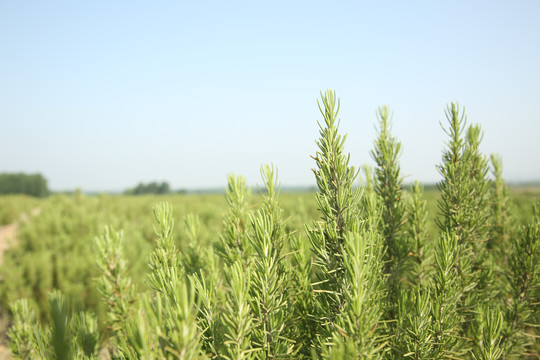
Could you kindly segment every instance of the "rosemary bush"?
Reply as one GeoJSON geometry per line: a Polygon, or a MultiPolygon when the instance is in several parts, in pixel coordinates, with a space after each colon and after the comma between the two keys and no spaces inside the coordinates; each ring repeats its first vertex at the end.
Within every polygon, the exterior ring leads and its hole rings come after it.
{"type": "Polygon", "coordinates": [[[428,212],[422,184],[416,182],[406,191],[398,164],[402,144],[391,134],[390,109],[382,106],[378,112],[378,134],[371,153],[376,165],[373,172],[366,170],[361,184],[358,168],[352,167],[345,146],[346,136],[339,133],[339,101],[333,91],[323,92],[319,106],[322,116],[313,172],[317,183],[318,220],[306,222],[304,232],[294,232],[283,211],[276,168],[265,164],[261,169],[264,192],[261,203],[253,209],[251,195],[243,177],[229,176],[226,197],[228,209],[224,215],[221,233],[212,239],[201,240],[205,222],[197,215],[185,216],[183,242],[179,243],[172,206],[161,202],[154,209],[153,249],[148,256],[146,282],[135,278],[125,253],[124,234],[109,227],[95,240],[98,279],[95,284],[101,298],[104,315],[99,318],[56,290],[49,295],[43,323],[28,300],[18,300],[12,304],[13,324],[8,333],[13,356],[25,359],[96,359],[106,357],[117,359],[436,359],[514,359],[538,356],[538,334],[540,311],[540,204],[535,205],[532,219],[521,229],[502,176],[502,163],[499,157],[491,156],[492,180],[487,157],[480,152],[482,133],[478,125],[468,125],[457,104],[451,104],[446,111],[448,123],[444,127],[449,138],[437,168],[442,176],[436,222],[440,233],[429,232],[428,212]]]}

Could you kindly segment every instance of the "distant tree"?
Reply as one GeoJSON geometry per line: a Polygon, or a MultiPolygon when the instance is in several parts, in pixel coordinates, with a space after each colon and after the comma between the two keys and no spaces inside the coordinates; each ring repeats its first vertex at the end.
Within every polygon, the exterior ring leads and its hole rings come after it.
{"type": "Polygon", "coordinates": [[[39,197],[43,197],[49,194],[49,191],[47,185],[47,180],[40,174],[9,173],[0,173],[0,195],[11,194],[24,194],[39,197]]]}
{"type": "Polygon", "coordinates": [[[140,183],[134,188],[126,190],[124,193],[130,195],[158,194],[167,194],[171,193],[170,187],[167,182],[156,183],[158,182],[152,182],[147,184],[140,183]]]}
{"type": "Polygon", "coordinates": [[[160,194],[165,194],[170,193],[170,188],[168,183],[166,182],[162,182],[157,188],[157,193],[160,194]]]}

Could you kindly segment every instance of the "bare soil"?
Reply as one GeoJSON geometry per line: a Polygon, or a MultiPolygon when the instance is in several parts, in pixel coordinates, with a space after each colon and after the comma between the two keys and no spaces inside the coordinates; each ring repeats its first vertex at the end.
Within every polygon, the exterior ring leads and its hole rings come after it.
{"type": "Polygon", "coordinates": [[[35,208],[28,214],[24,213],[19,216],[19,221],[8,225],[0,226],[0,267],[3,262],[3,254],[8,248],[16,243],[16,236],[18,228],[20,223],[28,222],[32,217],[36,216],[40,213],[41,209],[39,208],[35,208]]]}
{"type": "Polygon", "coordinates": [[[11,357],[11,353],[9,349],[6,345],[0,345],[0,360],[9,360],[13,357],[11,357]]]}
{"type": "MultiPolygon", "coordinates": [[[[40,212],[40,208],[36,208],[31,211],[30,216],[26,213],[20,215],[19,222],[13,223],[8,225],[0,226],[0,267],[3,263],[3,257],[4,253],[8,248],[16,243],[16,237],[19,226],[19,223],[21,223],[29,221],[31,217],[38,215],[40,212]]],[[[5,334],[0,334],[0,360],[11,360],[11,353],[7,345],[3,343],[5,340],[5,334]]],[[[4,328],[5,324],[2,324],[1,328],[2,332],[6,330],[4,328]]]]}
{"type": "Polygon", "coordinates": [[[0,267],[3,262],[3,254],[10,246],[14,244],[16,238],[16,234],[18,229],[18,224],[16,223],[6,225],[0,227],[0,267]]]}
{"type": "MultiPolygon", "coordinates": [[[[6,225],[0,227],[0,267],[3,262],[3,255],[6,250],[15,243],[16,239],[16,235],[18,228],[18,224],[16,223],[6,225]]],[[[6,344],[0,344],[0,360],[11,360],[11,353],[9,349],[6,344]]],[[[4,327],[7,324],[2,324],[3,331],[5,331],[4,327]]],[[[2,342],[6,340],[4,338],[2,342]]]]}

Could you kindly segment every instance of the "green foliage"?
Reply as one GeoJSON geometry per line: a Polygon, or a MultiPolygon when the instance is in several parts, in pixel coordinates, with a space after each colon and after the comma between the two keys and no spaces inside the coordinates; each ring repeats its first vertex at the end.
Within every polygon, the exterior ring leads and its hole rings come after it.
{"type": "MultiPolygon", "coordinates": [[[[61,290],[70,305],[99,312],[101,317],[100,295],[93,281],[99,272],[95,266],[96,250],[94,246],[94,239],[108,222],[115,228],[123,227],[124,222],[115,214],[117,205],[112,197],[87,197],[82,195],[77,197],[54,196],[42,204],[40,213],[28,222],[20,225],[15,246],[9,248],[4,255],[4,265],[0,269],[0,276],[3,280],[0,284],[0,299],[2,304],[7,304],[19,298],[31,297],[33,304],[38,306],[40,320],[44,320],[48,313],[48,293],[54,289],[61,290]]],[[[150,249],[150,243],[144,238],[142,233],[137,233],[134,228],[127,227],[124,232],[130,237],[130,246],[125,250],[131,262],[130,270],[140,274],[145,267],[144,260],[150,249]]]]}
{"type": "MultiPolygon", "coordinates": [[[[224,329],[223,320],[220,315],[225,302],[223,298],[225,296],[221,290],[221,280],[218,274],[214,272],[210,276],[206,276],[201,272],[192,277],[194,286],[197,292],[199,307],[198,321],[201,332],[201,341],[203,350],[210,358],[221,358],[224,345],[224,329]]],[[[212,258],[213,252],[208,256],[208,259],[212,258]]]]}
{"type": "Polygon", "coordinates": [[[116,340],[116,346],[110,350],[111,355],[123,358],[147,358],[154,359],[171,358],[196,359],[201,358],[200,353],[199,331],[195,323],[196,314],[195,293],[194,288],[188,283],[173,237],[174,223],[170,204],[161,203],[156,206],[154,214],[157,223],[155,247],[148,259],[149,272],[148,279],[151,288],[150,293],[146,293],[136,302],[132,292],[131,281],[125,275],[125,264],[121,252],[121,233],[111,236],[107,228],[102,239],[98,240],[98,248],[100,248],[100,260],[98,264],[102,273],[100,289],[108,307],[109,323],[116,340]],[[137,317],[133,317],[135,308],[137,317]]]}
{"type": "Polygon", "coordinates": [[[108,227],[106,227],[103,235],[96,239],[97,255],[97,266],[101,275],[97,283],[97,287],[107,307],[107,320],[106,318],[107,329],[113,333],[116,338],[125,336],[123,331],[126,321],[130,315],[129,309],[135,301],[135,290],[130,277],[128,275],[127,266],[123,251],[123,232],[116,232],[108,227]]]}
{"type": "MultiPolygon", "coordinates": [[[[447,109],[447,117],[450,127],[446,131],[450,138],[447,149],[443,153],[443,159],[438,169],[443,178],[439,185],[441,196],[439,203],[440,217],[436,220],[443,233],[443,237],[451,238],[449,250],[439,246],[436,255],[439,260],[446,256],[445,251],[456,251],[456,257],[452,266],[456,268],[457,272],[448,271],[450,278],[438,277],[439,282],[445,280],[445,285],[451,284],[452,288],[445,289],[445,293],[455,296],[457,310],[464,318],[455,322],[462,330],[450,329],[456,337],[471,338],[474,327],[479,325],[474,314],[477,305],[489,300],[493,278],[487,263],[486,244],[488,240],[490,210],[489,197],[490,181],[486,178],[489,170],[486,157],[478,151],[481,138],[481,129],[477,126],[470,126],[464,137],[465,114],[461,113],[457,104],[452,104],[447,109]]],[[[449,351],[469,349],[472,344],[460,341],[450,344],[449,351]]],[[[445,266],[450,265],[444,261],[445,266]]]]}
{"type": "Polygon", "coordinates": [[[433,329],[433,320],[431,310],[431,295],[428,289],[422,288],[418,288],[411,291],[405,292],[401,292],[398,301],[398,310],[400,314],[404,314],[398,323],[399,330],[402,334],[396,341],[396,350],[405,358],[409,357],[415,359],[426,359],[433,358],[434,347],[432,339],[433,329]]]}
{"type": "Polygon", "coordinates": [[[335,346],[329,348],[330,359],[334,352],[341,353],[344,344],[348,358],[366,358],[375,359],[384,357],[385,345],[382,318],[384,299],[386,294],[384,290],[382,274],[383,270],[383,247],[381,237],[379,233],[370,229],[355,229],[346,234],[345,241],[344,262],[346,286],[344,291],[345,299],[345,306],[336,323],[332,341],[335,346]],[[351,344],[355,346],[350,349],[351,344]]]}
{"type": "Polygon", "coordinates": [[[443,163],[437,167],[443,178],[439,186],[441,193],[441,198],[439,205],[441,216],[437,222],[442,231],[453,231],[459,238],[459,242],[465,244],[474,251],[474,255],[481,250],[485,241],[484,237],[487,229],[485,225],[489,215],[489,210],[487,194],[490,183],[486,178],[488,172],[487,159],[479,153],[480,131],[479,126],[472,126],[468,128],[466,138],[462,137],[465,124],[465,117],[464,113],[460,115],[458,105],[453,104],[447,108],[447,116],[450,127],[446,131],[450,138],[448,149],[443,152],[443,163]]]}
{"type": "Polygon", "coordinates": [[[423,359],[432,357],[434,352],[433,336],[435,332],[432,312],[433,306],[436,302],[433,295],[437,294],[437,290],[433,288],[432,280],[435,274],[435,266],[430,245],[426,222],[428,217],[426,202],[423,198],[423,187],[416,181],[411,187],[405,213],[406,219],[402,236],[406,239],[409,251],[408,256],[400,261],[400,269],[401,278],[398,284],[394,282],[388,285],[394,286],[396,299],[389,306],[395,315],[396,325],[392,348],[396,357],[410,357],[416,359],[423,359]]]}
{"type": "Polygon", "coordinates": [[[22,299],[12,304],[13,320],[14,324],[9,331],[8,335],[11,341],[10,348],[14,356],[23,359],[37,358],[42,359],[46,358],[48,343],[47,339],[49,335],[47,331],[43,330],[37,318],[35,311],[32,310],[27,299],[22,299]]]}
{"type": "Polygon", "coordinates": [[[292,326],[290,332],[293,338],[297,340],[296,348],[299,353],[298,357],[310,358],[319,325],[315,317],[316,305],[314,295],[313,297],[314,289],[312,282],[313,267],[312,265],[311,250],[308,243],[304,238],[298,237],[291,237],[292,262],[288,263],[291,268],[287,271],[291,274],[290,300],[293,305],[292,310],[292,326]]]}
{"type": "Polygon", "coordinates": [[[228,266],[238,261],[245,261],[249,259],[249,255],[251,250],[248,238],[248,221],[249,213],[247,206],[250,196],[245,184],[245,178],[232,175],[228,177],[228,187],[226,195],[227,201],[229,205],[229,213],[224,220],[223,231],[220,237],[220,241],[215,244],[216,252],[225,262],[228,266]]]}
{"type": "Polygon", "coordinates": [[[430,238],[427,225],[428,218],[427,205],[427,201],[423,198],[424,192],[424,188],[417,180],[411,187],[409,200],[406,209],[407,220],[404,227],[405,234],[408,243],[409,251],[409,263],[405,265],[410,267],[409,271],[410,277],[406,280],[410,286],[416,283],[419,287],[427,280],[429,280],[429,274],[430,270],[428,265],[431,263],[430,238]]]}
{"type": "Polygon", "coordinates": [[[67,360],[72,357],[71,348],[67,331],[67,308],[63,296],[57,292],[52,292],[49,296],[49,302],[51,310],[52,324],[52,332],[51,341],[57,360],[67,360]]]}
{"type": "Polygon", "coordinates": [[[260,209],[250,217],[253,231],[250,241],[254,251],[254,259],[252,269],[252,285],[250,289],[251,306],[256,324],[252,336],[252,341],[260,347],[265,359],[278,359],[290,357],[293,351],[294,340],[285,338],[286,332],[291,324],[291,314],[286,311],[288,304],[287,296],[289,292],[289,274],[285,272],[284,259],[282,253],[284,242],[288,240],[288,236],[285,231],[281,208],[278,200],[277,177],[273,168],[267,165],[261,169],[261,175],[267,191],[260,209]]]}
{"type": "Polygon", "coordinates": [[[506,299],[505,327],[503,331],[504,346],[507,353],[519,358],[528,353],[533,353],[538,350],[538,344],[534,347],[535,339],[538,339],[538,332],[540,316],[540,202],[534,206],[533,220],[520,231],[519,235],[511,240],[511,247],[506,274],[508,281],[508,291],[506,299]]]}
{"type": "Polygon", "coordinates": [[[382,312],[381,300],[385,297],[382,272],[384,249],[378,223],[380,208],[374,194],[362,196],[362,188],[354,188],[354,182],[358,175],[358,171],[349,165],[350,155],[344,153],[345,137],[338,134],[339,122],[336,118],[340,107],[334,93],[329,91],[321,96],[323,107],[319,106],[325,122],[320,127],[320,139],[317,143],[319,150],[316,154],[317,169],[314,171],[319,189],[317,199],[322,217],[320,222],[316,222],[308,232],[315,258],[315,264],[317,268],[316,307],[315,317],[320,323],[318,345],[324,358],[334,358],[338,356],[352,356],[356,358],[382,356],[381,348],[383,338],[380,334],[380,323],[382,312]],[[352,353],[351,344],[355,344],[355,349],[352,353]]]}
{"type": "MultiPolygon", "coordinates": [[[[63,195],[55,195],[41,200],[17,196],[0,197],[0,202],[8,200],[18,201],[12,209],[20,209],[27,214],[28,221],[21,221],[14,244],[8,248],[3,257],[3,264],[0,268],[0,310],[8,308],[10,303],[21,298],[28,298],[36,308],[39,320],[45,320],[48,313],[47,294],[55,288],[62,291],[71,305],[97,312],[102,325],[105,313],[94,279],[99,275],[95,262],[98,250],[94,245],[94,239],[101,235],[106,224],[115,229],[122,229],[126,244],[123,250],[126,261],[127,270],[130,274],[134,285],[143,290],[147,285],[144,281],[147,268],[146,259],[151,250],[154,236],[151,213],[156,199],[148,196],[126,197],[104,195],[96,196],[81,195],[70,197],[63,195]],[[33,208],[39,208],[40,212],[35,216],[29,215],[33,208]]],[[[220,232],[222,217],[226,209],[226,200],[217,195],[201,195],[196,197],[176,195],[168,198],[182,219],[190,213],[197,213],[200,220],[201,230],[198,235],[198,243],[203,248],[207,247],[220,232]]],[[[174,229],[175,244],[181,249],[188,248],[185,229],[181,226],[174,229]]]]}
{"type": "Polygon", "coordinates": [[[183,258],[182,263],[187,274],[190,275],[198,272],[205,267],[204,264],[205,259],[204,256],[204,251],[200,244],[199,237],[201,229],[201,225],[200,218],[196,215],[192,214],[188,214],[185,219],[185,229],[187,237],[187,248],[182,254],[183,258]]]}
{"type": "Polygon", "coordinates": [[[90,312],[80,312],[75,314],[71,320],[69,333],[73,334],[73,338],[75,345],[74,358],[83,359],[98,359],[100,340],[100,335],[98,325],[98,321],[96,315],[90,312]]]}
{"type": "Polygon", "coordinates": [[[30,174],[18,173],[14,174],[6,173],[0,173],[0,195],[13,194],[22,194],[37,197],[44,197],[48,195],[49,191],[47,185],[47,180],[40,174],[30,174]]]}
{"type": "MultiPolygon", "coordinates": [[[[391,126],[388,107],[384,106],[378,110],[379,127],[378,136],[371,154],[376,164],[375,172],[374,191],[382,201],[380,229],[386,245],[385,264],[384,270],[388,277],[387,289],[388,293],[387,304],[385,308],[386,319],[393,320],[390,325],[401,324],[406,313],[399,310],[397,298],[400,291],[400,287],[406,284],[407,264],[408,256],[410,252],[409,245],[402,232],[404,222],[405,208],[402,191],[402,179],[400,174],[399,157],[401,150],[401,144],[390,133],[391,126]]],[[[401,340],[401,332],[399,328],[394,331],[396,335],[393,339],[398,344],[401,340]]],[[[393,349],[399,346],[394,344],[393,349]]]]}
{"type": "Polygon", "coordinates": [[[379,195],[383,202],[383,206],[381,226],[387,249],[386,264],[386,273],[394,273],[393,278],[399,278],[399,269],[401,265],[408,253],[407,245],[400,236],[400,231],[402,227],[405,209],[402,199],[402,179],[400,174],[399,157],[401,150],[401,143],[396,140],[390,133],[391,127],[389,116],[389,109],[385,106],[379,108],[378,114],[379,122],[379,131],[378,136],[375,142],[375,148],[370,152],[376,163],[375,174],[375,182],[374,191],[379,195]],[[392,265],[396,267],[391,270],[392,265]]]}
{"type": "Polygon", "coordinates": [[[329,91],[322,95],[322,107],[319,103],[320,111],[324,118],[324,124],[319,123],[320,131],[320,138],[317,142],[318,149],[315,158],[317,169],[313,169],[319,190],[316,197],[321,214],[321,221],[314,223],[308,233],[314,253],[318,280],[317,298],[321,320],[322,331],[325,336],[329,336],[337,315],[341,312],[344,306],[344,280],[343,251],[345,235],[351,228],[351,224],[357,221],[358,210],[361,195],[360,188],[354,189],[353,185],[358,173],[354,168],[349,166],[350,156],[345,153],[344,148],[345,137],[338,133],[339,121],[337,117],[339,109],[339,102],[336,98],[335,93],[329,91]]]}
{"type": "Polygon", "coordinates": [[[475,359],[500,359],[505,354],[504,349],[501,345],[502,341],[501,332],[503,324],[503,314],[497,309],[492,309],[485,305],[481,305],[477,313],[477,317],[476,321],[479,325],[474,329],[478,332],[475,334],[475,346],[472,352],[472,357],[475,359]]]}
{"type": "Polygon", "coordinates": [[[481,130],[477,125],[466,128],[465,116],[454,103],[447,110],[449,140],[438,169],[442,176],[438,193],[415,182],[407,192],[403,186],[399,164],[400,144],[391,134],[388,108],[382,106],[378,113],[379,132],[371,155],[375,161],[374,175],[366,168],[364,183],[355,186],[359,174],[345,149],[345,136],[339,133],[339,101],[333,91],[323,93],[319,107],[324,120],[320,123],[314,171],[318,193],[295,195],[280,193],[276,169],[265,164],[261,169],[263,189],[252,197],[243,177],[230,175],[225,198],[213,196],[174,196],[154,207],[154,220],[149,216],[152,197],[56,196],[39,203],[42,212],[21,225],[16,245],[9,249],[0,272],[0,307],[10,302],[13,324],[9,331],[10,347],[15,358],[60,359],[215,359],[490,359],[538,357],[538,333],[540,318],[540,202],[534,207],[532,221],[523,220],[522,209],[503,181],[501,159],[492,156],[493,180],[488,179],[488,159],[480,151],[481,130]]]}
{"type": "Polygon", "coordinates": [[[439,238],[435,251],[435,272],[433,282],[431,289],[432,295],[432,307],[431,316],[433,320],[433,324],[432,328],[433,346],[432,351],[435,358],[446,356],[449,357],[463,357],[466,350],[462,335],[461,325],[464,320],[463,312],[459,311],[459,304],[464,292],[461,282],[460,276],[460,272],[469,270],[468,258],[461,259],[460,256],[463,246],[459,244],[458,236],[454,234],[445,232],[439,238]]]}
{"type": "Polygon", "coordinates": [[[14,325],[7,334],[11,338],[10,346],[12,353],[16,358],[25,359],[56,359],[60,360],[77,358],[78,359],[93,360],[98,359],[99,347],[99,332],[95,315],[85,312],[80,312],[69,318],[68,315],[69,311],[63,295],[57,291],[50,293],[48,301],[50,310],[50,325],[44,328],[38,320],[35,312],[26,299],[19,300],[12,305],[12,309],[14,316],[14,325]]]}
{"type": "Polygon", "coordinates": [[[39,204],[44,200],[24,195],[5,195],[0,197],[0,226],[14,223],[23,222],[30,219],[32,213],[37,213],[39,209],[39,204]]]}
{"type": "Polygon", "coordinates": [[[228,287],[226,300],[222,317],[224,333],[224,343],[222,357],[229,360],[238,359],[238,360],[255,358],[253,352],[263,350],[252,345],[251,340],[253,328],[255,327],[253,315],[249,305],[249,292],[251,285],[251,277],[250,272],[245,272],[240,262],[235,262],[229,267],[225,268],[225,275],[228,287]]]}

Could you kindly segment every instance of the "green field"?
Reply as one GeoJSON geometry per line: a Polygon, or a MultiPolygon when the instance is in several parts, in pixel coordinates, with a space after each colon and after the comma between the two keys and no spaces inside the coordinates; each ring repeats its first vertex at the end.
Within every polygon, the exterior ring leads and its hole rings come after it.
{"type": "MultiPolygon", "coordinates": [[[[107,224],[124,231],[126,241],[125,248],[131,275],[141,289],[146,289],[145,276],[148,256],[155,238],[152,208],[159,202],[169,202],[174,209],[175,237],[178,247],[187,251],[188,243],[184,221],[188,214],[197,214],[201,222],[200,242],[202,246],[209,246],[216,241],[223,228],[223,218],[227,211],[227,202],[224,194],[197,194],[146,196],[101,195],[91,196],[79,195],[55,195],[40,199],[24,196],[0,196],[0,215],[1,225],[18,224],[17,240],[15,244],[5,249],[0,270],[0,313],[3,319],[0,337],[4,340],[10,314],[8,305],[19,298],[29,298],[36,306],[44,322],[48,313],[47,294],[54,289],[61,289],[75,308],[93,309],[102,313],[94,280],[98,275],[95,263],[95,252],[94,239],[102,233],[107,224]],[[41,210],[37,215],[35,209],[41,210]]],[[[314,192],[292,193],[280,194],[288,231],[306,237],[304,225],[320,218],[314,192]]],[[[522,225],[530,219],[534,202],[540,200],[540,187],[511,187],[511,197],[519,221],[522,225]]],[[[424,192],[429,217],[428,226],[431,237],[438,237],[439,231],[434,220],[438,214],[437,203],[441,193],[431,187],[424,192]]],[[[261,196],[254,194],[248,206],[253,210],[260,206],[261,196]]]]}
{"type": "MultiPolygon", "coordinates": [[[[378,135],[371,155],[376,164],[372,171],[365,169],[364,183],[358,185],[359,170],[351,166],[338,127],[336,94],[330,91],[322,94],[320,133],[314,158],[317,192],[280,192],[276,169],[268,164],[261,167],[261,191],[253,194],[242,177],[230,175],[225,194],[121,195],[55,194],[39,199],[22,196],[0,196],[0,335],[9,345],[14,356],[23,359],[200,359],[241,360],[314,359],[337,360],[362,359],[537,359],[540,352],[540,187],[507,187],[503,179],[501,158],[480,153],[481,128],[477,125],[465,126],[465,115],[455,103],[447,107],[448,137],[438,168],[442,180],[435,186],[404,186],[398,160],[402,146],[390,133],[389,108],[379,107],[378,135]]],[[[168,185],[139,186],[132,194],[158,188],[165,193],[168,185]]]]}

